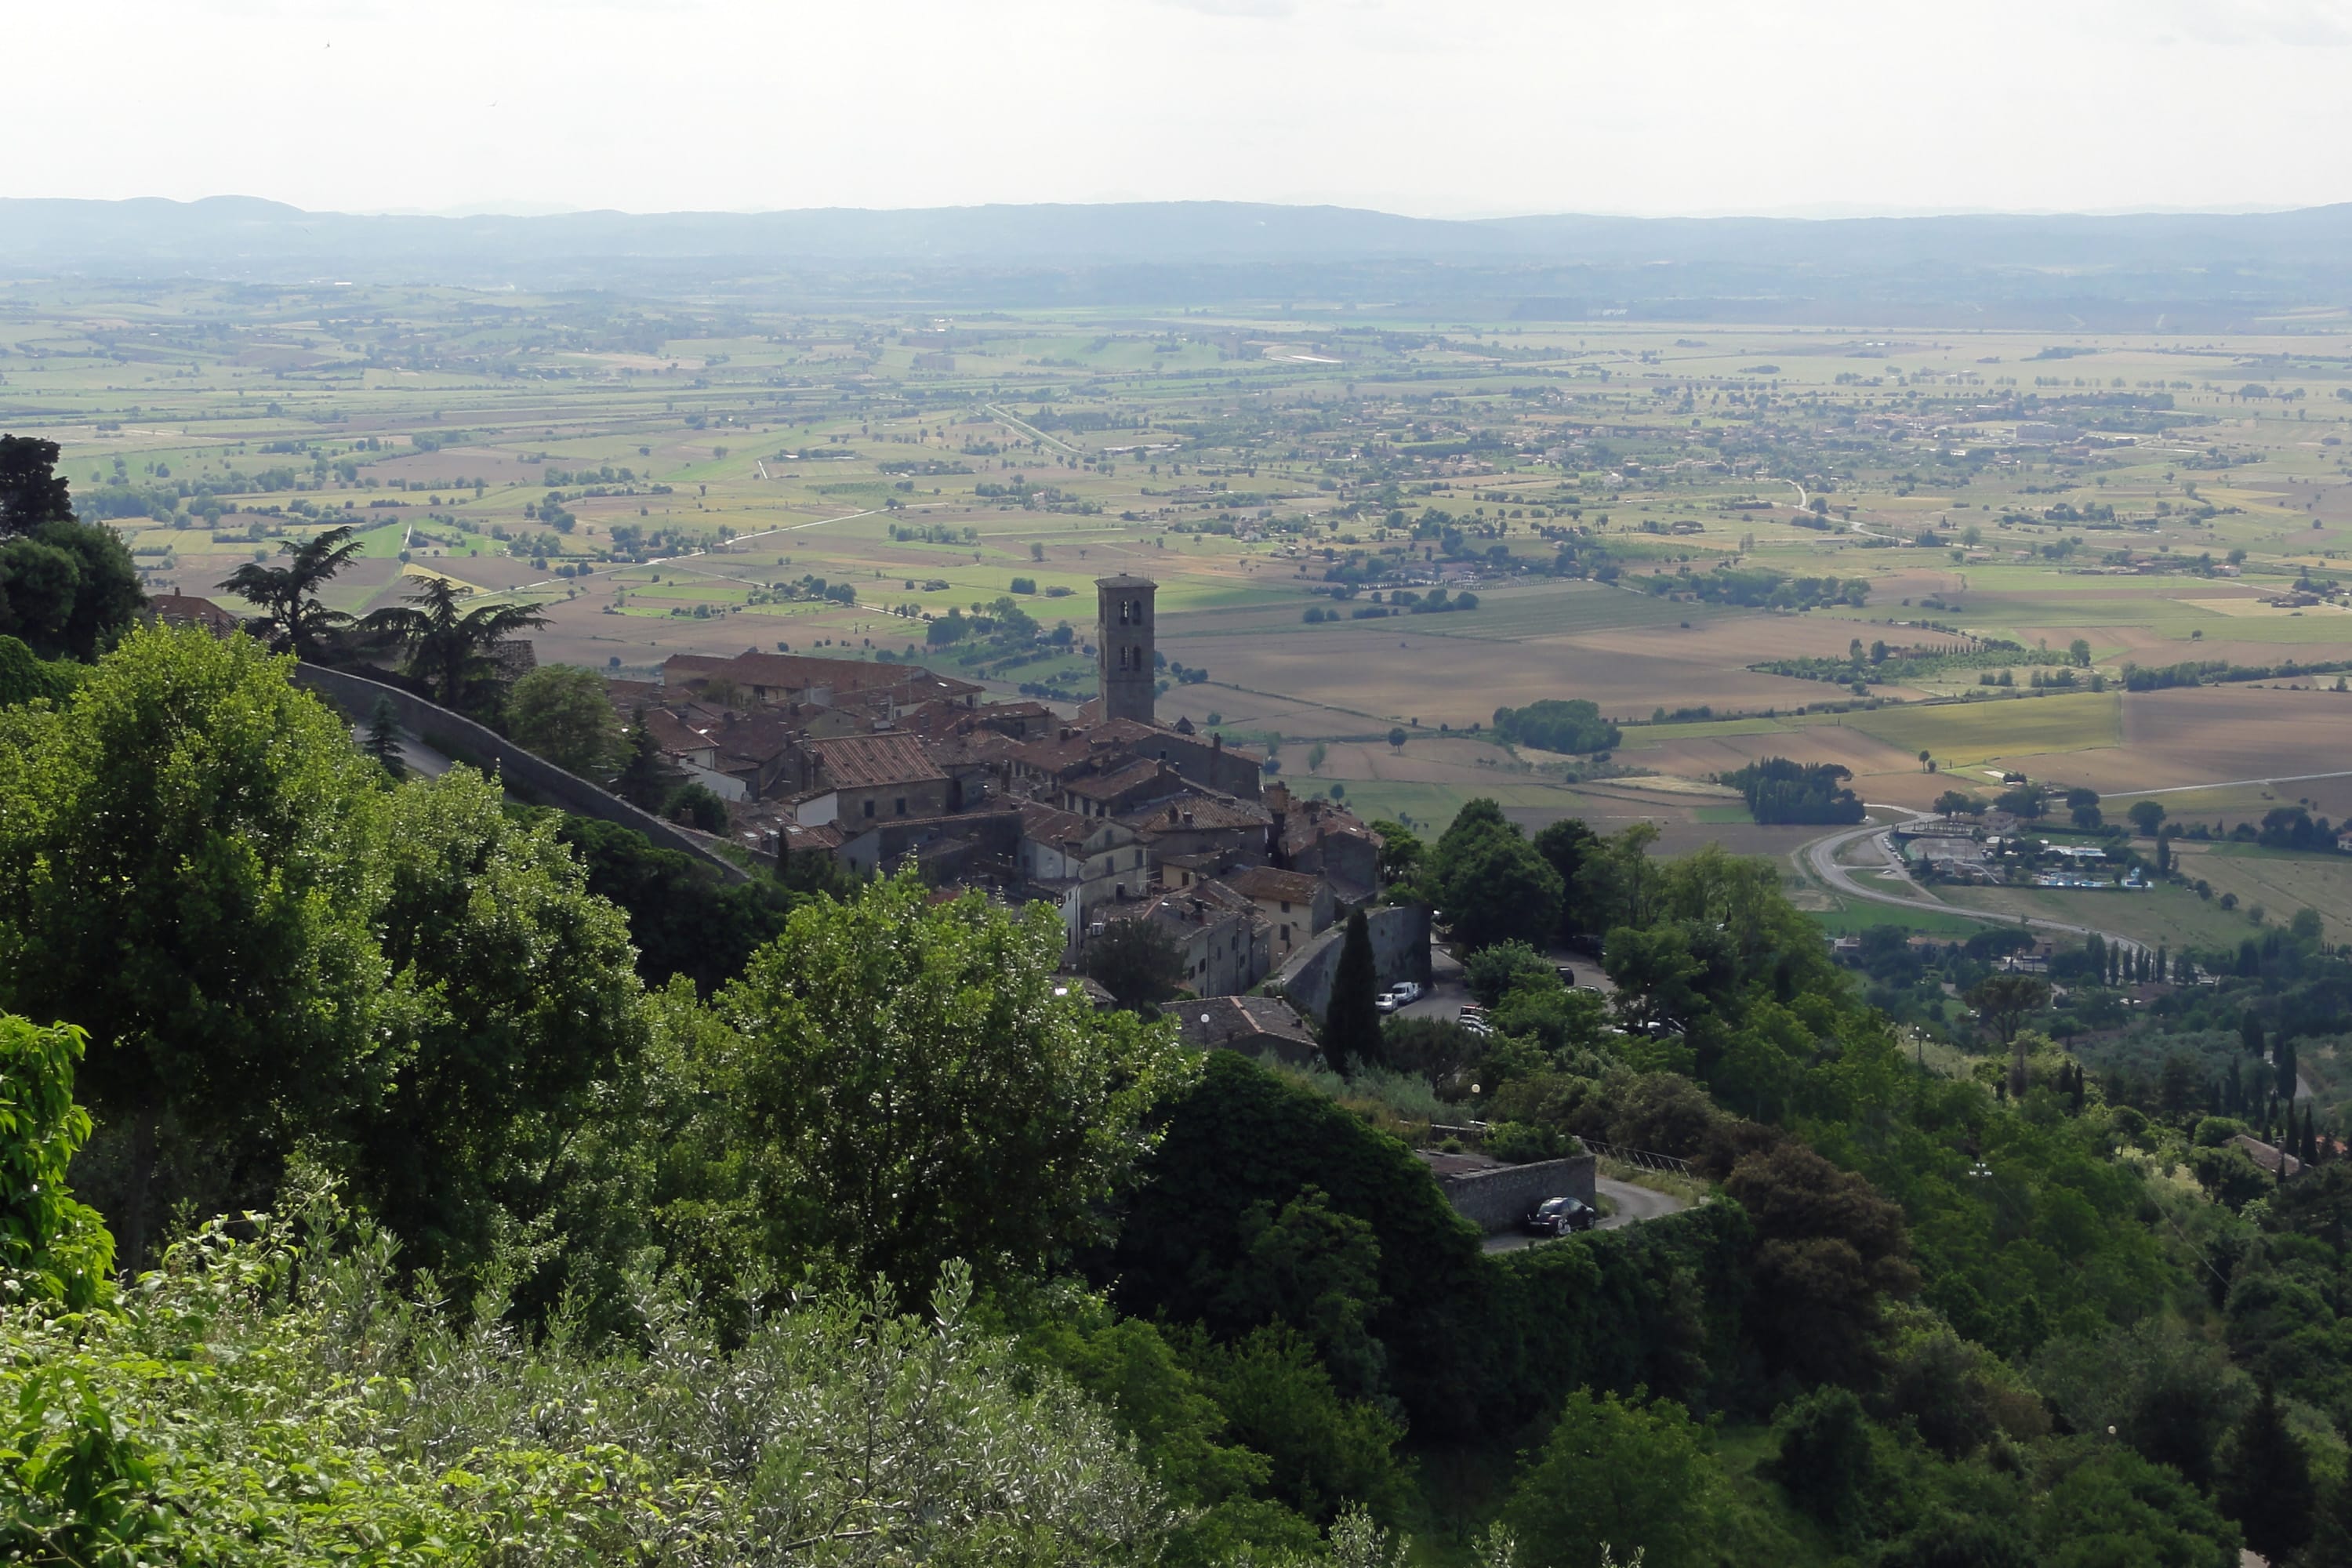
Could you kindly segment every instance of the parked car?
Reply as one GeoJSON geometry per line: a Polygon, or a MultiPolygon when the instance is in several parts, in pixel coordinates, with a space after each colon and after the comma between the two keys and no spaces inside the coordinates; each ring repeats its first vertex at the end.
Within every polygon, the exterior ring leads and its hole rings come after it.
{"type": "Polygon", "coordinates": [[[1378,1012],[1384,1015],[1393,1013],[1403,1004],[1402,999],[1395,990],[1391,989],[1381,993],[1377,996],[1375,1005],[1378,1012]]]}
{"type": "Polygon", "coordinates": [[[1473,1016],[1459,1020],[1459,1026],[1474,1037],[1484,1039],[1493,1037],[1496,1032],[1493,1026],[1482,1016],[1473,1016]]]}
{"type": "Polygon", "coordinates": [[[1390,989],[1391,993],[1399,994],[1402,1003],[1409,1003],[1419,1000],[1424,993],[1424,988],[1417,982],[1408,980],[1396,983],[1390,989]]]}
{"type": "Polygon", "coordinates": [[[1543,1200],[1533,1207],[1522,1220],[1522,1229],[1531,1235],[1556,1237],[1590,1229],[1597,1223],[1598,1214],[1591,1206],[1572,1196],[1559,1196],[1543,1200]]]}
{"type": "Polygon", "coordinates": [[[1563,963],[1555,964],[1555,973],[1563,984],[1572,987],[1577,984],[1573,968],[1568,963],[1563,963]]]}

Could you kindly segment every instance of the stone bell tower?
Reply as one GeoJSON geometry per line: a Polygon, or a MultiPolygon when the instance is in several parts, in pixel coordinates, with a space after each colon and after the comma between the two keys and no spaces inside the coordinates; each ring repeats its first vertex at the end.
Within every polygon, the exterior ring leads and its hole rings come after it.
{"type": "Polygon", "coordinates": [[[1156,582],[1144,578],[1119,574],[1097,580],[1099,619],[1097,636],[1099,706],[1102,720],[1127,719],[1153,723],[1156,689],[1154,631],[1156,582]]]}

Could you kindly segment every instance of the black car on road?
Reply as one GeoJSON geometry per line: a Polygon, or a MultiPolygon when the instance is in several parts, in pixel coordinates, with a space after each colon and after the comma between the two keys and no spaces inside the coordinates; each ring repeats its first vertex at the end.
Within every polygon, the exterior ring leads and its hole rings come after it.
{"type": "Polygon", "coordinates": [[[1521,1228],[1530,1235],[1558,1237],[1591,1228],[1600,1217],[1593,1207],[1572,1196],[1560,1196],[1542,1200],[1522,1218],[1521,1228]]]}

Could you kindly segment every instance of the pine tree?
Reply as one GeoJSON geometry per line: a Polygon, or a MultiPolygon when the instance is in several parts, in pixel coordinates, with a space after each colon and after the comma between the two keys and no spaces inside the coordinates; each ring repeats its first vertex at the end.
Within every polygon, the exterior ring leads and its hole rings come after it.
{"type": "Polygon", "coordinates": [[[1324,1018],[1322,1043],[1327,1062],[1336,1070],[1346,1072],[1379,1063],[1381,1058],[1381,1020],[1377,1006],[1377,970],[1366,918],[1360,909],[1349,915],[1334,975],[1332,994],[1324,1018]]]}
{"type": "Polygon", "coordinates": [[[2249,1546],[2276,1564],[2307,1542],[2313,1531],[2315,1496],[2308,1456],[2286,1425],[2273,1388],[2265,1382],[2259,1399],[2236,1427],[2217,1485],[2217,1499],[2225,1513],[2239,1521],[2249,1546]]]}
{"type": "Polygon", "coordinates": [[[380,695],[373,708],[361,748],[375,759],[394,780],[403,779],[406,774],[402,748],[404,732],[395,706],[389,695],[380,695]]]}

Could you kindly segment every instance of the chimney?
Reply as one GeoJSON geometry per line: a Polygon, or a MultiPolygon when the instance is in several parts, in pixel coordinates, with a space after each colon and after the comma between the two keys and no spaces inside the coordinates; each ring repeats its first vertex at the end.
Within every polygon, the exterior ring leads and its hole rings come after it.
{"type": "Polygon", "coordinates": [[[1223,748],[1223,737],[1221,731],[1213,732],[1213,754],[1221,754],[1223,748]]]}

